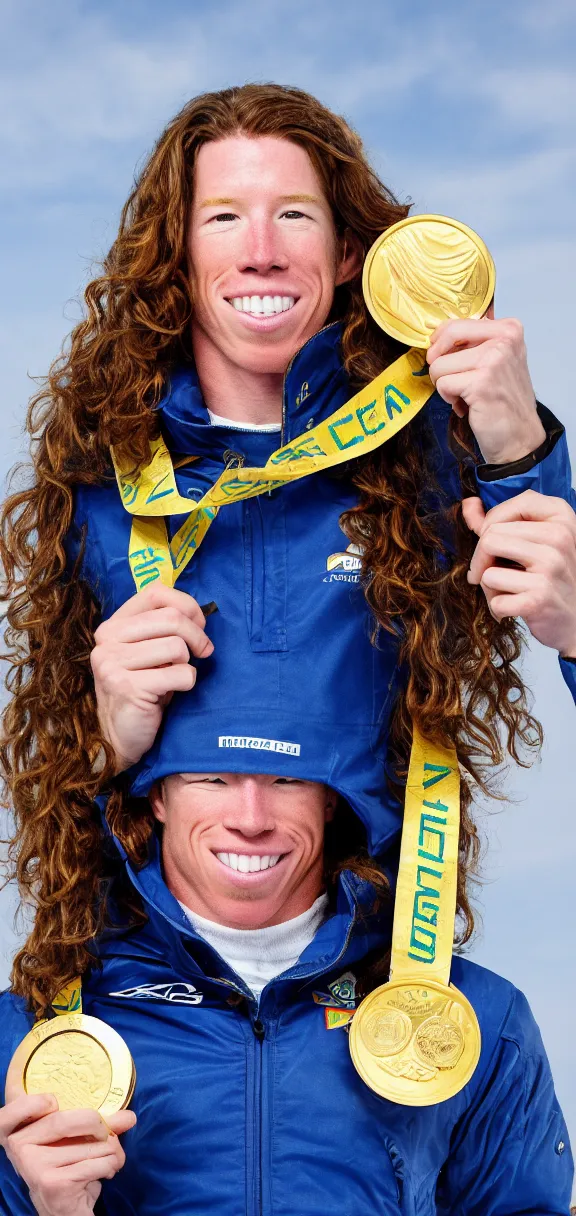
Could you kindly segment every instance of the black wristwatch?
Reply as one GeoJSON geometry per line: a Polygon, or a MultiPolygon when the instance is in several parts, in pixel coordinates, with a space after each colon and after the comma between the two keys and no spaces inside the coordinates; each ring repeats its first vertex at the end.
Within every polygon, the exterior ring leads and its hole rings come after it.
{"type": "Polygon", "coordinates": [[[535,450],[519,460],[504,464],[480,464],[476,466],[476,475],[480,481],[496,481],[507,477],[520,475],[529,471],[552,452],[557,442],[564,433],[564,428],[551,410],[537,401],[537,412],[546,432],[546,436],[543,442],[535,450]]]}

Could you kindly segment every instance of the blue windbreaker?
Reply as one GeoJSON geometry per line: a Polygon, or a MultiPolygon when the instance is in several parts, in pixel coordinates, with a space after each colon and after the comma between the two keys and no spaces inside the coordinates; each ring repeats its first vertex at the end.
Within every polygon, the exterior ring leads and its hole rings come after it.
{"type": "MultiPolygon", "coordinates": [[[[348,479],[321,472],[265,495],[221,508],[200,549],[177,582],[201,604],[215,600],[219,611],[208,619],[207,630],[215,645],[213,657],[198,664],[199,677],[193,691],[173,697],[154,746],[133,771],[133,793],[146,794],[154,780],[176,771],[224,771],[284,774],[329,784],[347,798],[366,826],[372,854],[388,847],[400,828],[400,810],[387,791],[384,770],[389,719],[398,686],[397,642],[382,632],[375,647],[370,640],[372,621],[359,580],[360,562],[339,526],[339,516],[357,502],[357,492],[348,479]]],[[[176,370],[157,410],[165,438],[174,458],[193,454],[199,459],[175,472],[179,492],[195,501],[215,482],[227,461],[237,456],[247,465],[262,466],[279,444],[279,436],[210,425],[193,367],[176,370]]],[[[131,524],[112,474],[106,484],[77,488],[74,527],[68,539],[70,562],[77,554],[83,531],[86,537],[82,571],[108,618],[135,590],[127,558],[131,524]]],[[[339,323],[323,329],[296,355],[285,378],[282,442],[288,442],[328,416],[353,395],[341,363],[339,323]]],[[[570,466],[564,434],[549,455],[527,473],[477,485],[486,509],[529,488],[570,500],[570,466]]],[[[426,428],[411,426],[422,451],[423,471],[433,469],[448,504],[462,497],[457,464],[446,443],[450,408],[435,392],[424,410],[426,428]]],[[[181,516],[170,519],[171,535],[183,521],[181,516]]],[[[567,679],[575,674],[564,664],[567,679]]]]}
{"type": "MultiPolygon", "coordinates": [[[[98,945],[101,964],[83,979],[84,1012],[106,1020],[125,1038],[136,1064],[137,1080],[132,1104],[139,1122],[123,1139],[127,1161],[114,1180],[105,1182],[96,1212],[101,1216],[320,1216],[335,1212],[355,1216],[568,1216],[572,1174],[569,1144],[541,1039],[525,998],[510,983],[471,962],[455,956],[450,977],[474,1005],[482,1030],[482,1054],[470,1083],[450,1101],[424,1108],[404,1107],[377,1096],[363,1082],[352,1065],[346,1029],[327,1029],[323,1007],[314,1000],[314,992],[338,1003],[328,987],[344,975],[355,976],[367,955],[389,947],[390,914],[372,914],[373,891],[350,874],[341,875],[335,908],[295,966],[265,986],[259,1004],[221,957],[196,933],[164,883],[155,842],[149,863],[137,873],[128,865],[131,880],[143,899],[150,920],[139,930],[107,932],[98,945]]],[[[33,1023],[21,1000],[6,992],[1,997],[0,1084],[13,1051],[33,1023]]],[[[0,1213],[4,1216],[34,1216],[27,1189],[0,1152],[0,1213]]]]}

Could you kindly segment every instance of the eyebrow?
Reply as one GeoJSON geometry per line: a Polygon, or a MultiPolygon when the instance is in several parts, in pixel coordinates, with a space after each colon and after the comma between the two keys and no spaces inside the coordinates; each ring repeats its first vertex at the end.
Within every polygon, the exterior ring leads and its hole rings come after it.
{"type": "MultiPolygon", "coordinates": [[[[286,203],[290,202],[294,203],[298,202],[321,203],[320,197],[309,194],[303,193],[301,194],[293,194],[282,196],[281,195],[279,201],[286,203]]],[[[199,207],[230,205],[236,205],[240,200],[229,197],[216,197],[203,200],[199,207]]]]}

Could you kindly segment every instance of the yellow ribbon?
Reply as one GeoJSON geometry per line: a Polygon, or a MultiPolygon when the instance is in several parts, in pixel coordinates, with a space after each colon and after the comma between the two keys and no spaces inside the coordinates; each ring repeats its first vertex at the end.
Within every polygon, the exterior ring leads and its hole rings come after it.
{"type": "Polygon", "coordinates": [[[63,987],[52,1001],[52,1009],[58,1015],[62,1015],[70,1013],[82,1013],[82,990],[80,977],[75,977],[63,987]]]}
{"type": "Polygon", "coordinates": [[[170,455],[161,437],[151,441],[150,462],[134,471],[118,449],[111,451],[123,506],[133,517],[129,549],[129,561],[137,591],[158,580],[172,587],[199,547],[221,506],[273,491],[286,483],[328,468],[373,450],[397,433],[419,412],[433,392],[424,352],[411,349],[323,422],[274,452],[262,468],[226,468],[214,485],[191,510],[190,501],[179,494],[170,455]],[[164,517],[186,513],[187,518],[169,543],[164,517]]]}
{"type": "Polygon", "coordinates": [[[460,779],[456,753],[453,748],[443,748],[428,741],[414,729],[406,791],[399,869],[395,902],[391,964],[391,979],[407,977],[412,981],[428,979],[448,984],[452,956],[457,889],[460,807],[460,779]]]}

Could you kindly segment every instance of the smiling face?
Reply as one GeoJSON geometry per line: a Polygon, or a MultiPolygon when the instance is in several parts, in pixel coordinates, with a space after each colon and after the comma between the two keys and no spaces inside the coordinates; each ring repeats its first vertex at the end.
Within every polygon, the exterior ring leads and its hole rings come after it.
{"type": "Polygon", "coordinates": [[[235,136],[202,145],[197,158],[188,235],[188,258],[194,296],[193,335],[194,352],[201,378],[203,361],[213,368],[215,362],[253,373],[283,374],[296,351],[325,324],[332,304],[335,287],[360,271],[360,257],[352,247],[337,239],[332,213],[313,165],[304,148],[284,138],[235,136]]]}
{"type": "Polygon", "coordinates": [[[210,920],[236,928],[257,928],[279,924],[309,909],[322,890],[324,830],[326,821],[332,817],[336,799],[334,792],[317,783],[263,775],[221,774],[180,774],[167,777],[149,796],[156,818],[163,823],[162,854],[165,879],[174,896],[194,912],[210,920]]]}

